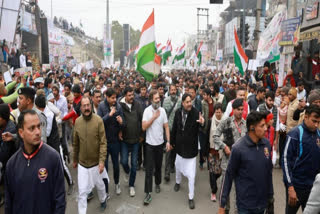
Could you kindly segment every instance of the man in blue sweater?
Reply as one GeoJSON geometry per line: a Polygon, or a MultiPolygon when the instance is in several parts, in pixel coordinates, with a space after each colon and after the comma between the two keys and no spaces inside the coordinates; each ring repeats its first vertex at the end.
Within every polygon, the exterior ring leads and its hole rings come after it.
{"type": "Polygon", "coordinates": [[[266,115],[263,113],[254,111],[249,114],[247,118],[247,127],[248,131],[246,135],[238,140],[232,147],[231,154],[224,180],[222,181],[223,185],[221,190],[219,214],[224,214],[227,201],[231,188],[233,179],[235,180],[236,194],[236,201],[238,212],[238,214],[263,214],[267,208],[269,202],[273,197],[272,171],[271,150],[270,144],[268,140],[264,138],[266,127],[265,119],[266,115]]]}
{"type": "Polygon", "coordinates": [[[66,209],[65,188],[62,164],[59,154],[52,148],[41,141],[41,129],[39,115],[33,110],[26,110],[20,113],[18,120],[18,133],[23,142],[21,147],[9,160],[6,167],[5,184],[5,214],[38,214],[42,213],[51,214],[64,214],[66,209]]]}
{"type": "Polygon", "coordinates": [[[317,105],[313,104],[306,108],[304,120],[302,124],[297,126],[290,131],[287,136],[282,162],[283,176],[284,182],[287,190],[286,193],[286,214],[296,214],[301,205],[303,211],[307,202],[316,176],[320,171],[320,132],[318,128],[320,121],[320,109],[317,105]]]}

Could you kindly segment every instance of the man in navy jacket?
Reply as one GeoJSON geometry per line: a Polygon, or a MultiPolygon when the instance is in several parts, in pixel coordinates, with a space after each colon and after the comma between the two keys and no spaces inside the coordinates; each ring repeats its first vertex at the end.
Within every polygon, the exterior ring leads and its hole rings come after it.
{"type": "Polygon", "coordinates": [[[18,132],[23,142],[22,146],[9,160],[6,167],[5,184],[5,214],[40,214],[44,213],[49,214],[64,214],[66,209],[65,190],[63,169],[59,154],[52,148],[41,141],[41,135],[40,120],[38,114],[33,110],[26,110],[20,113],[18,120],[18,132]]]}
{"type": "Polygon", "coordinates": [[[248,131],[247,135],[239,139],[233,146],[225,177],[224,179],[220,197],[220,203],[219,214],[225,213],[224,209],[230,192],[233,180],[235,180],[236,194],[238,213],[248,213],[263,214],[267,208],[269,202],[273,197],[272,169],[271,152],[270,142],[264,138],[266,127],[265,119],[266,115],[263,113],[254,111],[249,114],[247,118],[247,127],[248,131]]]}
{"type": "Polygon", "coordinates": [[[286,214],[297,213],[300,206],[304,209],[308,200],[316,176],[320,171],[320,132],[318,128],[320,121],[320,108],[316,105],[313,104],[306,108],[304,120],[302,124],[297,126],[290,131],[287,136],[284,153],[282,161],[283,176],[285,185],[287,190],[286,193],[286,214]]]}
{"type": "MultiPolygon", "coordinates": [[[[119,195],[121,192],[119,180],[119,176],[120,172],[119,164],[120,144],[119,133],[123,126],[124,126],[123,113],[122,109],[119,103],[116,102],[116,92],[113,88],[109,88],[106,92],[106,99],[98,105],[98,114],[103,120],[106,134],[107,142],[107,157],[105,161],[105,167],[108,172],[108,158],[110,154],[111,156],[113,167],[113,174],[114,180],[116,187],[116,193],[119,195]]],[[[107,194],[108,192],[109,194],[107,182],[105,180],[107,194]]]]}

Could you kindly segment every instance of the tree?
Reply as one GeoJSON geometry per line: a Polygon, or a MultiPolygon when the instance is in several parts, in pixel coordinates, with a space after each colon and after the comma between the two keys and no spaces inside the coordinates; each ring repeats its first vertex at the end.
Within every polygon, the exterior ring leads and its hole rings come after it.
{"type": "Polygon", "coordinates": [[[132,49],[139,45],[140,34],[141,34],[140,30],[134,30],[130,25],[130,46],[131,46],[130,48],[132,49]]]}
{"type": "Polygon", "coordinates": [[[115,60],[119,60],[120,58],[120,50],[123,49],[123,29],[121,24],[117,21],[113,21],[112,24],[111,37],[114,43],[114,56],[115,60]]]}

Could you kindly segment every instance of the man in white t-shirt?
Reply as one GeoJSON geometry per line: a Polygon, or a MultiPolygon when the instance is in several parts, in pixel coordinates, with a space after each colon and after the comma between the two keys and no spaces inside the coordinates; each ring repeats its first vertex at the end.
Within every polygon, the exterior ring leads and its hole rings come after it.
{"type": "Polygon", "coordinates": [[[145,174],[145,190],[146,196],[144,200],[144,204],[149,205],[152,199],[151,196],[153,181],[153,171],[155,175],[156,193],[160,193],[161,175],[161,171],[163,156],[163,151],[164,135],[163,131],[165,128],[166,139],[167,137],[166,149],[169,150],[171,149],[170,142],[169,143],[170,136],[167,116],[165,111],[160,105],[160,98],[159,93],[155,90],[151,90],[149,97],[150,102],[151,100],[151,105],[145,109],[144,114],[143,112],[142,127],[143,131],[146,131],[146,154],[145,161],[146,165],[145,174]],[[155,170],[152,168],[155,167],[155,170]]]}

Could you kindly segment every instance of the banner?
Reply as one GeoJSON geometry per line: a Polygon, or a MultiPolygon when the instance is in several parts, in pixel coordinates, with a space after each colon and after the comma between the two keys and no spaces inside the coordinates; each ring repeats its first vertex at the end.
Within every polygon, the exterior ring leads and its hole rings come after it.
{"type": "Polygon", "coordinates": [[[281,25],[281,37],[279,43],[280,46],[292,45],[296,46],[298,44],[300,35],[300,18],[298,17],[299,18],[295,18],[284,20],[281,25]]]}
{"type": "Polygon", "coordinates": [[[218,61],[222,61],[223,59],[223,50],[221,49],[219,49],[217,50],[216,59],[214,60],[218,61]]]}
{"type": "Polygon", "coordinates": [[[21,20],[21,30],[24,31],[28,32],[35,35],[39,34],[37,32],[37,30],[35,20],[35,15],[28,12],[26,12],[23,8],[22,13],[22,14],[20,18],[21,20]]]}
{"type": "Polygon", "coordinates": [[[257,53],[257,59],[262,60],[263,60],[269,57],[271,52],[279,52],[279,47],[277,47],[281,37],[281,27],[282,23],[286,18],[286,10],[285,10],[278,12],[273,18],[267,27],[262,33],[260,36],[260,38],[257,53]],[[276,50],[274,49],[278,49],[278,51],[276,50]]]}

